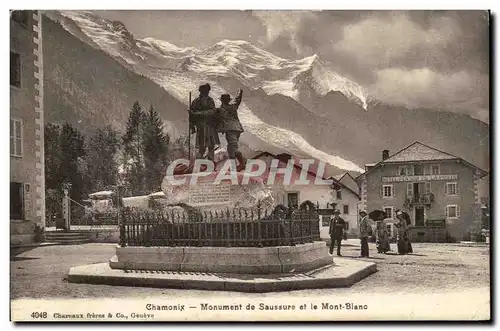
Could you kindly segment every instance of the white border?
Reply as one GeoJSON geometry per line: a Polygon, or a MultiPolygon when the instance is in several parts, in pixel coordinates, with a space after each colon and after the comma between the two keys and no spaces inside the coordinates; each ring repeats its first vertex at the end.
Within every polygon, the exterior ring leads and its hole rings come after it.
{"type": "MultiPolygon", "coordinates": [[[[143,1],[127,4],[126,9],[152,9],[156,8],[175,9],[238,9],[247,8],[270,9],[366,9],[385,9],[389,10],[398,9],[479,9],[498,8],[500,2],[491,0],[462,1],[458,0],[450,1],[421,0],[417,1],[366,1],[353,0],[346,2],[330,2],[310,0],[306,2],[278,1],[268,1],[256,0],[246,3],[215,0],[208,2],[195,1],[187,2],[169,2],[167,7],[164,1],[143,1]]],[[[30,0],[32,1],[17,1],[9,6],[20,8],[35,8],[42,7],[46,9],[75,9],[75,3],[64,1],[57,1],[43,2],[30,0]]],[[[88,0],[84,3],[87,9],[125,9],[124,2],[107,2],[88,0]]],[[[2,320],[6,330],[14,327],[13,323],[9,323],[9,299],[4,299],[1,311],[4,315],[2,320]]],[[[9,288],[9,273],[3,273],[4,281],[4,298],[8,298],[9,288]]],[[[3,46],[8,49],[9,27],[0,30],[4,39],[3,46]]],[[[2,90],[4,103],[9,104],[9,90],[6,85],[2,90]]],[[[78,326],[101,330],[107,328],[107,325],[96,325],[88,324],[78,326]]],[[[7,150],[11,148],[6,144],[0,144],[0,148],[4,149],[0,154],[7,158],[7,150]]],[[[212,325],[200,324],[199,326],[190,324],[190,328],[204,330],[212,325]]],[[[335,325],[341,331],[358,327],[353,325],[335,325]]],[[[9,231],[3,231],[4,243],[9,242],[9,231]]],[[[7,66],[2,66],[3,77],[9,77],[7,66]]],[[[500,205],[500,196],[496,195],[492,205],[500,205]]],[[[4,23],[8,24],[7,11],[11,7],[1,11],[5,16],[4,23]]],[[[7,210],[8,199],[0,199],[4,206],[3,210],[7,210]]],[[[6,261],[8,254],[8,245],[3,245],[6,261]]],[[[439,326],[425,325],[425,329],[438,329],[439,326]]],[[[38,325],[40,329],[51,330],[51,326],[38,325]]],[[[256,325],[260,329],[268,329],[272,326],[256,325]]],[[[297,325],[286,325],[286,329],[296,329],[297,325]]],[[[4,168],[8,167],[9,161],[0,163],[4,168]]],[[[495,147],[500,144],[496,139],[500,139],[496,134],[495,147]]],[[[493,85],[494,89],[493,94],[497,92],[497,85],[493,85]]],[[[471,329],[482,325],[470,325],[471,329]]],[[[307,324],[297,327],[309,328],[307,324]]],[[[498,180],[491,184],[497,186],[498,180]]],[[[7,49],[1,54],[7,55],[7,49]]],[[[497,31],[498,21],[494,29],[497,31]]],[[[330,325],[322,325],[327,329],[330,325]]],[[[7,112],[1,112],[7,117],[7,112]]],[[[498,56],[498,52],[494,52],[495,56],[498,56]]],[[[8,7],[9,3],[3,2],[8,7]]],[[[1,123],[7,123],[6,119],[1,123]]],[[[143,324],[143,328],[149,326],[143,324]]],[[[498,278],[499,273],[495,273],[498,278]]],[[[8,168],[3,170],[7,172],[8,168]]],[[[246,326],[253,327],[250,324],[246,326]]],[[[275,325],[273,329],[279,326],[275,325]]],[[[85,9],[81,7],[77,9],[85,9]]]]}

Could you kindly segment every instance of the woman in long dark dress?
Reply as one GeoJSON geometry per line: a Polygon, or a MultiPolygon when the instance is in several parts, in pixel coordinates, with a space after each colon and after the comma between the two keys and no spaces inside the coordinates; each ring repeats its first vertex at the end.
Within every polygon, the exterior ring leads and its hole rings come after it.
{"type": "Polygon", "coordinates": [[[408,227],[411,223],[408,214],[400,210],[396,211],[396,217],[397,221],[395,225],[397,229],[397,240],[398,254],[403,255],[413,253],[411,242],[409,236],[408,227]]]}
{"type": "Polygon", "coordinates": [[[376,222],[376,246],[378,253],[382,253],[384,254],[389,251],[390,251],[389,234],[387,229],[387,225],[383,218],[379,218],[376,222]]]}

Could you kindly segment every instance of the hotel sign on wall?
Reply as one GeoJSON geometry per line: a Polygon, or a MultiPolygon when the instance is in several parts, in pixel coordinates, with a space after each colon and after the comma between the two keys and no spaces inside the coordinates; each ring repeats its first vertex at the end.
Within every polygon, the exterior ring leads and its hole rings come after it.
{"type": "Polygon", "coordinates": [[[386,183],[399,182],[407,182],[428,181],[432,181],[453,180],[457,180],[459,175],[455,174],[449,174],[447,175],[424,175],[402,176],[382,177],[382,182],[386,183]]]}

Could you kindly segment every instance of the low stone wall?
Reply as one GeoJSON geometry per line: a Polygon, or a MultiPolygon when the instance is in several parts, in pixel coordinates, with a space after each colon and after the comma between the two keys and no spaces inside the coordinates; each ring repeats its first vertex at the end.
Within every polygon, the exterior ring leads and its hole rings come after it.
{"type": "Polygon", "coordinates": [[[93,230],[89,231],[81,231],[80,233],[85,236],[93,243],[116,243],[118,244],[120,240],[120,235],[119,230],[93,230]]]}
{"type": "Polygon", "coordinates": [[[332,258],[328,253],[325,242],[315,242],[291,246],[265,247],[260,248],[256,247],[117,247],[115,256],[109,262],[111,269],[156,270],[186,272],[221,273],[264,274],[295,273],[310,271],[333,263],[332,258]]]}

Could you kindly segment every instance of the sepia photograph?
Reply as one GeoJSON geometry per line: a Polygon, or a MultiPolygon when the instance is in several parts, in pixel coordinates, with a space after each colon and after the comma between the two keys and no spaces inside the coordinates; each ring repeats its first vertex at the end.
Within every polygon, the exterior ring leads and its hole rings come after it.
{"type": "Polygon", "coordinates": [[[259,321],[263,322],[492,321],[490,214],[491,210],[490,52],[492,13],[486,8],[482,10],[152,10],[9,10],[10,29],[10,223],[10,318],[11,322],[150,322],[259,321]]]}

